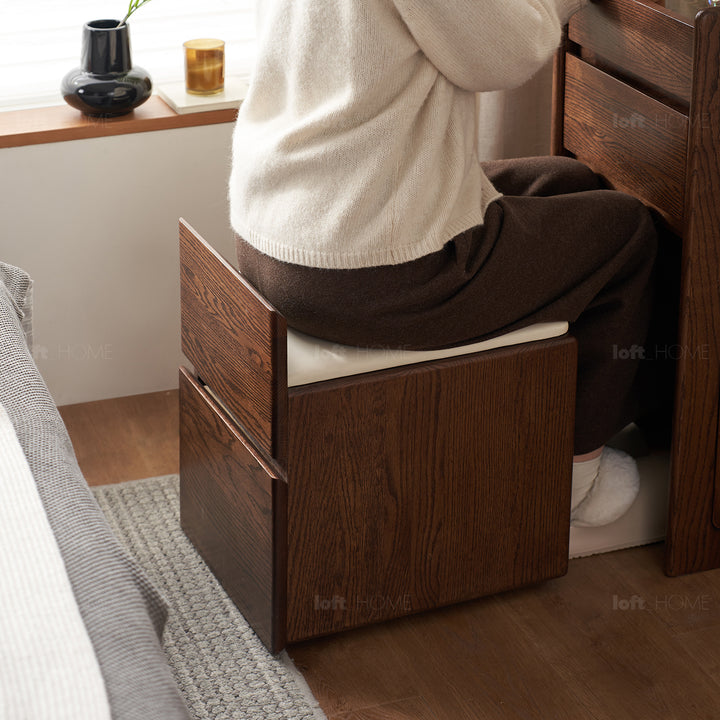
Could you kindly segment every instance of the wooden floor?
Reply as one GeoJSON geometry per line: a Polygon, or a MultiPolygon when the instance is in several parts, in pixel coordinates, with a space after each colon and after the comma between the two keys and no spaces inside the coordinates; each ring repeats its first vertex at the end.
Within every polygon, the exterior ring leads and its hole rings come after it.
{"type": "MultiPolygon", "coordinates": [[[[571,561],[568,576],[535,587],[290,647],[290,653],[330,720],[475,720],[479,719],[598,720],[715,720],[720,717],[720,570],[672,579],[662,573],[663,545],[657,545],[571,561]]],[[[82,467],[91,485],[177,472],[177,393],[156,394],[61,408],[82,467]]]]}
{"type": "Polygon", "coordinates": [[[70,435],[78,461],[88,483],[92,486],[156,476],[178,472],[179,442],[178,438],[179,404],[177,391],[167,391],[74,405],[61,406],[59,410],[70,435]]]}

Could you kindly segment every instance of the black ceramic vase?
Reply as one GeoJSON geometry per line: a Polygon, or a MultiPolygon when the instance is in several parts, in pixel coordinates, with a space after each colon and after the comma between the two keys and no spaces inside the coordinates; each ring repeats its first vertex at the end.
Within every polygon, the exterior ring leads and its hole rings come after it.
{"type": "Polygon", "coordinates": [[[61,89],[65,102],[87,115],[97,117],[110,117],[129,113],[148,99],[151,95],[152,85],[149,74],[141,68],[132,66],[128,24],[118,25],[120,21],[107,19],[89,22],[83,26],[81,65],[65,75],[62,82],[61,89]]]}

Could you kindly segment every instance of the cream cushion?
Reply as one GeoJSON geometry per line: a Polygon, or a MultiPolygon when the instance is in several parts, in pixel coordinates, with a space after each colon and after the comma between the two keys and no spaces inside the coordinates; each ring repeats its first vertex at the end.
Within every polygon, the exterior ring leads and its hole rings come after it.
{"type": "Polygon", "coordinates": [[[287,342],[288,387],[292,387],[342,377],[433,360],[444,359],[529,342],[561,336],[569,330],[567,321],[535,324],[485,341],[438,350],[418,351],[366,348],[342,345],[306,335],[288,328],[287,342]]]}

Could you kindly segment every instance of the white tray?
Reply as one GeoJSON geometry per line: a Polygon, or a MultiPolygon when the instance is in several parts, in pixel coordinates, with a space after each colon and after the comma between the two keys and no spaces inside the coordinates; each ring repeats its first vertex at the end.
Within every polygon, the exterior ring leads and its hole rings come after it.
{"type": "Polygon", "coordinates": [[[208,96],[194,95],[186,92],[184,81],[180,82],[163,84],[156,87],[156,93],[176,112],[180,114],[238,108],[246,95],[248,87],[247,78],[233,76],[225,78],[225,86],[222,92],[208,96]]]}

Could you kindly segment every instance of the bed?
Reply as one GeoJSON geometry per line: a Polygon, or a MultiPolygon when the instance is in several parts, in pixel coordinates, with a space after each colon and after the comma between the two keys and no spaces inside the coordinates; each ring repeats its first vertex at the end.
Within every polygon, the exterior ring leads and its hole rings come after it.
{"type": "Polygon", "coordinates": [[[0,718],[100,719],[177,720],[190,717],[165,659],[160,639],[167,614],[165,603],[141,569],[116,540],[82,476],[63,422],[32,358],[31,280],[23,270],[0,262],[0,718]]]}

